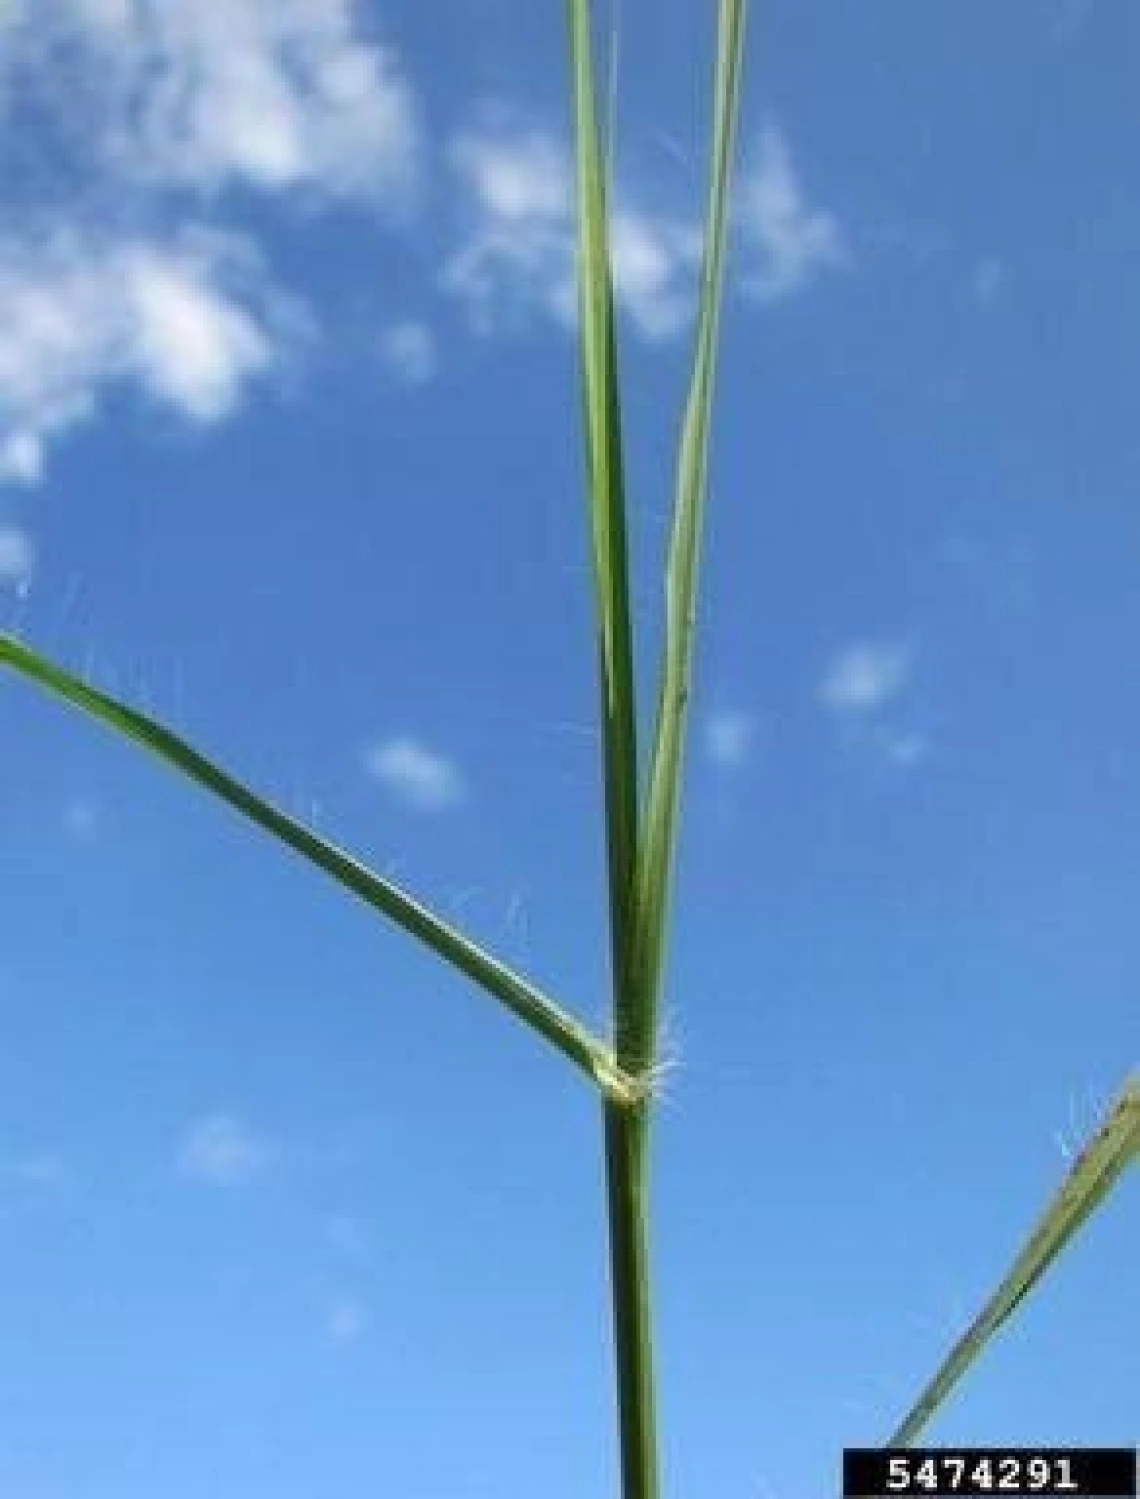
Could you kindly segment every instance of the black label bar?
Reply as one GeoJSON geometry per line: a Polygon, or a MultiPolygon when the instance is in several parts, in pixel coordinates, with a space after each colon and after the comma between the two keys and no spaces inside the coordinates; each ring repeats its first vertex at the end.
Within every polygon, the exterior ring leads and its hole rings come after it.
{"type": "Polygon", "coordinates": [[[843,1457],[843,1494],[846,1499],[888,1499],[892,1496],[988,1496],[994,1499],[1009,1495],[1036,1495],[1048,1499],[1137,1499],[1137,1448],[946,1448],[845,1449],[843,1457]]]}

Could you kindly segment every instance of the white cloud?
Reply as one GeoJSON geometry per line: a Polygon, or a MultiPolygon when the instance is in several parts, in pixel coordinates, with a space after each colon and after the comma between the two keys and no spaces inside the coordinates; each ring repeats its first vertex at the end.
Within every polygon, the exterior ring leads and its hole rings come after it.
{"type": "Polygon", "coordinates": [[[414,809],[426,811],[442,810],[463,800],[465,792],[462,776],[452,762],[411,737],[402,735],[393,737],[372,748],[366,755],[366,768],[399,798],[414,809]]]}
{"type": "Polygon", "coordinates": [[[462,135],[451,145],[451,162],[472,199],[474,226],[465,244],[450,258],[443,271],[443,286],[462,301],[474,326],[485,333],[520,313],[538,309],[566,324],[574,317],[573,249],[570,181],[566,157],[551,139],[538,133],[509,135],[498,132],[462,135]]]}
{"type": "Polygon", "coordinates": [[[43,445],[41,435],[31,427],[24,427],[5,432],[0,428],[0,484],[7,482],[30,484],[37,482],[42,477],[43,461],[43,445]]]}
{"type": "Polygon", "coordinates": [[[910,669],[910,651],[902,645],[882,642],[856,642],[845,647],[836,654],[825,671],[819,687],[819,697],[826,707],[838,713],[858,714],[876,710],[897,696],[906,684],[910,669]]]}
{"type": "Polygon", "coordinates": [[[249,1126],[236,1116],[225,1113],[216,1113],[201,1118],[190,1125],[185,1132],[178,1148],[178,1166],[182,1174],[200,1181],[218,1184],[240,1184],[253,1178],[269,1163],[273,1153],[271,1146],[251,1130],[249,1126]]]}
{"type": "Polygon", "coordinates": [[[693,310],[695,277],[701,260],[702,236],[696,227],[618,207],[613,219],[611,242],[616,292],[642,334],[649,339],[666,339],[685,327],[693,310]]]}
{"type": "Polygon", "coordinates": [[[144,253],[129,266],[129,286],[138,333],[136,359],[140,378],[155,394],[197,421],[211,421],[231,410],[247,377],[262,372],[272,360],[270,341],[245,309],[230,301],[197,272],[162,256],[144,253]]]}
{"type": "Polygon", "coordinates": [[[711,716],[705,726],[705,746],[709,759],[716,765],[725,769],[735,769],[743,765],[751,755],[754,732],[754,721],[751,715],[737,710],[723,710],[711,716]]]}
{"type": "Polygon", "coordinates": [[[365,38],[360,27],[361,8],[351,0],[59,0],[39,0],[17,11],[8,42],[6,71],[74,120],[79,110],[84,147],[102,171],[124,180],[210,191],[238,182],[266,192],[304,188],[319,194],[401,200],[416,178],[420,147],[413,93],[393,52],[365,38]]]}
{"type": "Polygon", "coordinates": [[[294,335],[302,321],[298,303],[277,291],[249,232],[224,232],[225,212],[238,204],[232,188],[257,193],[286,209],[346,202],[403,215],[414,200],[424,162],[417,104],[398,57],[372,35],[362,0],[39,0],[31,3],[0,2],[0,294],[0,482],[34,484],[42,478],[54,439],[97,414],[113,387],[140,391],[177,416],[200,424],[232,415],[258,379],[278,365],[286,328],[294,335]],[[214,226],[208,235],[195,225],[206,215],[214,226]]]}
{"type": "Polygon", "coordinates": [[[465,176],[487,215],[498,223],[528,226],[542,221],[559,226],[565,222],[570,210],[572,188],[569,162],[563,150],[549,137],[538,131],[512,137],[506,133],[462,136],[454,143],[453,158],[457,169],[465,176]]]}
{"type": "MultiPolygon", "coordinates": [[[[474,327],[489,333],[537,311],[570,328],[576,319],[575,242],[571,161],[564,149],[547,133],[492,128],[462,134],[452,143],[451,161],[471,201],[472,227],[465,241],[444,266],[443,286],[463,303],[474,327]]],[[[647,339],[667,338],[683,327],[691,311],[701,240],[697,228],[619,201],[613,214],[612,247],[616,296],[638,332],[647,339]]]]}
{"type": "Polygon", "coordinates": [[[351,1344],[359,1340],[366,1330],[367,1322],[367,1311],[363,1304],[353,1298],[343,1297],[334,1301],[328,1310],[325,1325],[326,1334],[331,1342],[341,1345],[351,1344]]]}
{"type": "Polygon", "coordinates": [[[832,213],[807,203],[784,136],[776,123],[769,121],[761,131],[757,159],[742,181],[739,202],[739,223],[747,248],[752,251],[756,261],[744,278],[744,286],[761,300],[775,303],[804,290],[825,271],[846,268],[851,258],[840,223],[832,213]]]}
{"type": "Polygon", "coordinates": [[[9,584],[21,588],[28,584],[34,567],[35,555],[33,543],[27,532],[15,525],[0,525],[0,588],[9,584]]]}
{"type": "Polygon", "coordinates": [[[420,385],[431,379],[437,369],[437,352],[435,338],[430,328],[416,320],[405,320],[392,325],[382,333],[380,343],[381,355],[388,366],[401,380],[410,385],[420,385]]]}
{"type": "Polygon", "coordinates": [[[146,249],[131,253],[123,263],[136,338],[132,355],[135,377],[144,389],[188,418],[200,422],[211,422],[229,414],[239,401],[245,383],[265,372],[276,359],[273,338],[255,315],[215,281],[216,267],[205,261],[195,262],[146,249]]]}
{"type": "Polygon", "coordinates": [[[272,372],[303,323],[300,309],[266,283],[250,247],[233,238],[190,232],[171,240],[90,240],[62,230],[43,242],[0,239],[0,446],[0,481],[34,483],[42,477],[49,443],[95,414],[103,397],[116,388],[131,389],[190,421],[205,424],[230,415],[252,382],[272,372]]]}

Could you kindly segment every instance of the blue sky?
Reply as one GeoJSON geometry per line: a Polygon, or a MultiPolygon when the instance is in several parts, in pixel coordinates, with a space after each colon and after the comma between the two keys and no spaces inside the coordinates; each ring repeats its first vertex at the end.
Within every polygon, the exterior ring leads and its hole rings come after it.
{"type": "MultiPolygon", "coordinates": [[[[1137,1054],[1140,848],[1140,518],[1136,10],[1075,0],[935,5],[755,4],[749,42],[667,1027],[672,1066],[657,1139],[661,1394],[667,1492],[792,1499],[831,1491],[842,1444],[881,1440],[1008,1259],[1137,1054]]],[[[350,4],[345,0],[5,0],[0,28],[0,621],[105,686],[149,707],[255,785],[400,880],[600,1025],[606,984],[590,601],[571,321],[564,26],[559,3],[350,4]]],[[[14,681],[0,683],[0,1322],[0,1494],[15,1499],[268,1499],[609,1494],[615,1481],[597,1108],[581,1079],[474,990],[200,794],[14,681]]],[[[670,475],[690,330],[712,40],[708,9],[624,1],[618,21],[618,250],[641,663],[653,667],[670,475]]],[[[1140,1200],[1127,1183],[931,1430],[943,1442],[1134,1440],[1140,1321],[1132,1298],[1140,1200]]]]}

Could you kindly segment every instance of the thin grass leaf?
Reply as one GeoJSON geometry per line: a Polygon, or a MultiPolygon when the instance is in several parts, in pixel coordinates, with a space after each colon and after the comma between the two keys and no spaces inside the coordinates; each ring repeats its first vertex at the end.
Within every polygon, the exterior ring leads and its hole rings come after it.
{"type": "Polygon", "coordinates": [[[534,986],[458,932],[409,895],[247,788],[157,721],[89,685],[9,636],[0,635],[0,663],[134,742],[240,812],[422,942],[489,993],[585,1071],[609,1097],[624,1103],[636,1099],[640,1086],[620,1070],[607,1046],[534,986]]]}
{"type": "Polygon", "coordinates": [[[579,340],[598,645],[612,962],[618,1057],[623,1057],[624,1011],[632,963],[632,913],[638,849],[638,792],[636,710],[616,339],[606,183],[595,101],[589,0],[567,0],[575,127],[579,340]]]}
{"type": "Polygon", "coordinates": [[[675,509],[666,580],[665,638],[637,894],[635,1046],[623,1061],[635,1069],[651,1064],[656,1037],[658,1000],[665,953],[672,863],[675,843],[696,614],[700,540],[707,481],[707,459],[724,264],[729,184],[736,124],[744,34],[745,0],[721,0],[711,167],[694,362],[680,440],[675,509]]]}
{"type": "Polygon", "coordinates": [[[888,1446],[904,1446],[914,1441],[955,1385],[1072,1239],[1079,1228],[1099,1206],[1129,1165],[1140,1159],[1140,1077],[1130,1078],[1102,1125],[1073,1164],[1049,1208],[1035,1226],[1005,1279],[951,1350],[937,1372],[889,1439],[888,1446]]]}

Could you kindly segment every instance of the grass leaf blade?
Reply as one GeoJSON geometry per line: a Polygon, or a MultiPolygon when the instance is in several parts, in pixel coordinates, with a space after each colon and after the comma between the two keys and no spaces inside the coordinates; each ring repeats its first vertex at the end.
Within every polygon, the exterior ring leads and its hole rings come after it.
{"type": "Polygon", "coordinates": [[[666,583],[665,642],[643,835],[637,899],[637,1049],[633,1055],[651,1059],[655,1042],[658,998],[663,965],[690,682],[697,595],[699,551],[707,476],[707,459],[725,253],[728,197],[740,84],[745,14],[745,0],[721,0],[712,155],[694,360],[679,449],[676,501],[666,583]]]}
{"type": "Polygon", "coordinates": [[[888,1446],[903,1446],[913,1441],[986,1345],[1017,1308],[1129,1166],[1140,1158],[1140,1078],[1130,1078],[1103,1123],[1074,1163],[1046,1212],[1034,1227],[1006,1277],[951,1350],[921,1395],[890,1437],[888,1446]]]}
{"type": "Polygon", "coordinates": [[[413,935],[503,1003],[514,1014],[585,1070],[608,1095],[624,1101],[637,1095],[637,1087],[615,1064],[608,1047],[534,986],[454,929],[421,903],[250,790],[156,720],[88,684],[11,637],[0,634],[0,663],[149,751],[274,836],[368,904],[413,935]]]}
{"type": "Polygon", "coordinates": [[[611,946],[618,1056],[622,1056],[633,949],[632,922],[638,847],[638,777],[635,685],[629,595],[629,577],[612,264],[609,241],[607,168],[602,156],[592,61],[592,43],[589,0],[567,0],[574,97],[579,338],[593,566],[595,586],[605,794],[611,946]]]}

